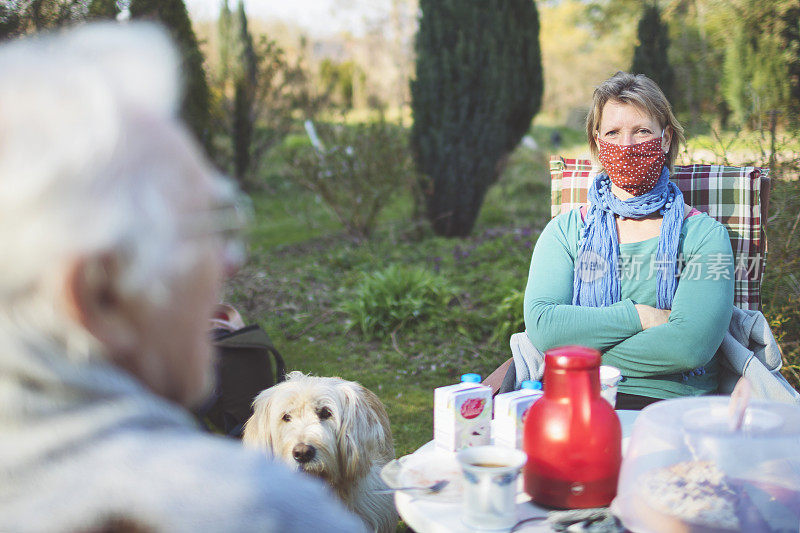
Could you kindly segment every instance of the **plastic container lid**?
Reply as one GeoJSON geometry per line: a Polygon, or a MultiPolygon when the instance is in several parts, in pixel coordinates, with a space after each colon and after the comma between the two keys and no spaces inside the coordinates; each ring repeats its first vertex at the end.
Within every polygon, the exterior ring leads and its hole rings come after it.
{"type": "Polygon", "coordinates": [[[521,389],[541,390],[542,388],[542,384],[540,381],[530,380],[524,380],[521,384],[521,389]]]}
{"type": "Polygon", "coordinates": [[[730,428],[729,397],[707,396],[662,401],[646,407],[636,420],[620,473],[617,496],[611,508],[629,530],[646,533],[664,531],[667,523],[675,525],[672,530],[696,531],[796,531],[800,520],[800,406],[752,399],[747,406],[740,431],[730,428]]]}
{"type": "Polygon", "coordinates": [[[481,377],[479,374],[473,373],[466,373],[461,376],[461,380],[462,382],[473,383],[480,383],[481,381],[481,377]]]}

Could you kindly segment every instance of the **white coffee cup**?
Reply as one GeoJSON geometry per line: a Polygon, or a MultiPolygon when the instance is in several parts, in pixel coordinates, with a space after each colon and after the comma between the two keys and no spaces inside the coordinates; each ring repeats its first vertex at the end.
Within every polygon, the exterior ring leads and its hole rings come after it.
{"type": "Polygon", "coordinates": [[[617,394],[618,384],[622,378],[621,372],[618,368],[608,365],[600,365],[600,372],[601,394],[613,407],[615,407],[616,398],[617,394]]]}
{"type": "Polygon", "coordinates": [[[463,520],[464,524],[475,529],[509,529],[517,523],[516,508],[516,500],[518,488],[518,476],[528,456],[522,451],[511,448],[491,445],[466,448],[458,452],[457,457],[464,475],[463,520]]]}

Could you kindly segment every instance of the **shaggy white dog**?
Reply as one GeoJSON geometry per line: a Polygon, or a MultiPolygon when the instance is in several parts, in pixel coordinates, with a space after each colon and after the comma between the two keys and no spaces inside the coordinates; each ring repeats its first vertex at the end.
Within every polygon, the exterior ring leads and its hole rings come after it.
{"type": "Polygon", "coordinates": [[[389,420],[384,407],[376,395],[358,383],[332,377],[314,377],[291,371],[286,381],[261,392],[254,401],[254,414],[247,422],[244,429],[243,441],[246,445],[274,455],[293,467],[322,478],[330,484],[344,503],[364,520],[369,527],[378,532],[392,532],[396,530],[398,518],[391,494],[377,494],[373,491],[387,488],[379,476],[380,469],[395,457],[389,420]]]}

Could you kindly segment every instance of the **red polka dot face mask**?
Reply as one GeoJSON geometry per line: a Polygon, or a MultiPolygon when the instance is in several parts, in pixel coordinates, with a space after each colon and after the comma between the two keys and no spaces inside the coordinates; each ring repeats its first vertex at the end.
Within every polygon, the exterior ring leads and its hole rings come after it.
{"type": "Polygon", "coordinates": [[[639,196],[650,191],[655,185],[666,162],[666,155],[662,148],[662,137],[652,139],[652,140],[630,145],[616,145],[598,138],[599,150],[599,159],[612,183],[634,196],[639,196]]]}

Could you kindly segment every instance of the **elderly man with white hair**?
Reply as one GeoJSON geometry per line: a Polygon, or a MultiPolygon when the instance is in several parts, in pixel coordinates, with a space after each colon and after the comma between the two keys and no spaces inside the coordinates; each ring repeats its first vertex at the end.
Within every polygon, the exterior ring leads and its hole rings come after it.
{"type": "Polygon", "coordinates": [[[185,408],[204,395],[211,376],[211,350],[205,329],[227,264],[224,205],[233,187],[216,177],[175,115],[178,90],[177,56],[164,34],[153,26],[87,26],[59,35],[19,40],[0,47],[0,380],[0,531],[361,531],[364,526],[333,499],[324,486],[242,448],[238,442],[200,432],[185,408]]]}

